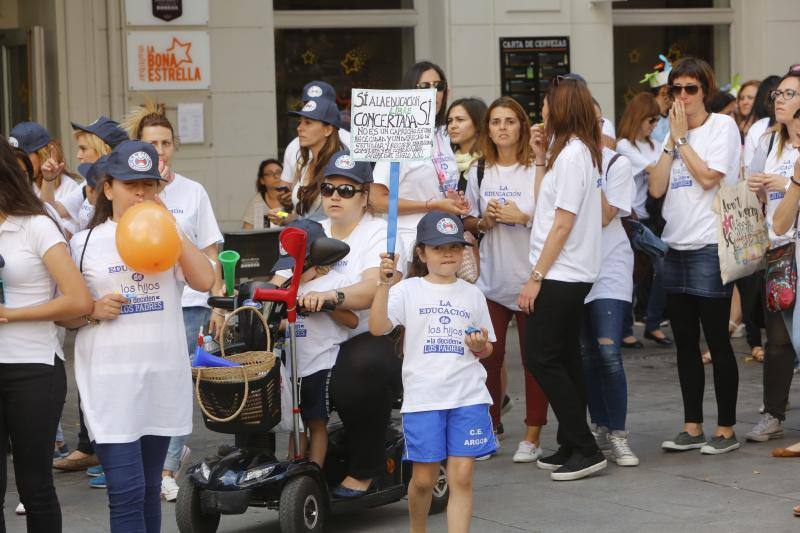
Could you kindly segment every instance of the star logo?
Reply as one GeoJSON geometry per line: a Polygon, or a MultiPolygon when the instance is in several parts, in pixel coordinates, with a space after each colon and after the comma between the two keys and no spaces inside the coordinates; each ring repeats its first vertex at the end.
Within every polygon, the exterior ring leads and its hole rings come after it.
{"type": "Polygon", "coordinates": [[[364,65],[364,61],[358,54],[351,50],[347,53],[345,57],[340,63],[346,75],[349,75],[356,72],[359,72],[364,65]]]}
{"type": "Polygon", "coordinates": [[[629,51],[628,56],[629,63],[634,64],[639,63],[641,56],[641,55],[638,49],[633,49],[629,51]]]}
{"type": "Polygon", "coordinates": [[[307,50],[301,55],[304,65],[312,65],[316,63],[318,58],[316,54],[311,50],[307,50]]]}
{"type": "Polygon", "coordinates": [[[183,43],[177,37],[173,37],[171,46],[166,51],[174,54],[176,61],[176,67],[181,65],[183,63],[192,63],[192,59],[190,55],[190,51],[192,44],[191,42],[183,43]],[[179,59],[179,54],[183,57],[179,59]]]}

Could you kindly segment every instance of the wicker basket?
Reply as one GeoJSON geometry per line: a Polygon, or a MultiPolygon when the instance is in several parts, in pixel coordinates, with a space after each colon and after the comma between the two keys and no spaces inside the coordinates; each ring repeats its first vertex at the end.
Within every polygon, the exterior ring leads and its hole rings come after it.
{"type": "Polygon", "coordinates": [[[273,353],[268,350],[270,343],[270,335],[268,326],[264,317],[259,310],[251,306],[244,306],[236,309],[226,317],[220,338],[224,338],[230,319],[244,310],[252,311],[260,319],[265,331],[267,350],[246,352],[230,356],[225,355],[224,339],[220,344],[222,357],[241,365],[236,367],[192,367],[192,373],[195,384],[195,395],[203,415],[206,427],[210,430],[222,433],[247,433],[267,431],[281,421],[280,386],[280,364],[273,353]]]}

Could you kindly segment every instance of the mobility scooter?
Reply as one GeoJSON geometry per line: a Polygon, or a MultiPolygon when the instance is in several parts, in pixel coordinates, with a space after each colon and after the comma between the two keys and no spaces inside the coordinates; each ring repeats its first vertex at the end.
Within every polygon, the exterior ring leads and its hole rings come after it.
{"type": "MultiPolygon", "coordinates": [[[[338,499],[331,496],[329,489],[336,486],[345,478],[348,461],[347,433],[340,421],[329,424],[329,442],[324,468],[298,455],[286,460],[278,459],[275,454],[275,434],[268,431],[271,427],[260,426],[257,432],[244,432],[239,424],[216,423],[204,414],[205,425],[213,431],[235,434],[235,446],[222,446],[218,455],[190,467],[182,480],[176,506],[177,525],[181,533],[212,533],[218,531],[221,515],[245,513],[249,507],[264,507],[277,510],[281,532],[286,533],[308,533],[324,531],[326,520],[330,514],[380,506],[398,501],[406,495],[411,475],[411,464],[403,461],[404,440],[399,415],[395,412],[385,435],[385,470],[377,481],[377,490],[359,498],[338,499]]],[[[210,306],[232,310],[239,309],[235,339],[226,346],[222,356],[257,349],[276,337],[281,320],[288,318],[285,341],[288,349],[287,375],[290,375],[293,419],[292,435],[295,450],[299,450],[300,426],[297,383],[294,378],[296,337],[295,330],[297,291],[304,265],[330,266],[348,254],[350,248],[340,241],[324,238],[315,240],[306,258],[306,233],[296,228],[286,228],[280,235],[282,250],[295,259],[293,277],[280,288],[264,282],[241,283],[236,297],[217,297],[209,299],[210,306]],[[262,310],[266,321],[265,325],[253,308],[262,310]]],[[[446,508],[449,494],[443,463],[434,492],[431,513],[441,512],[446,508]]],[[[230,407],[230,413],[236,412],[242,397],[237,395],[230,407]]],[[[274,371],[273,383],[279,381],[280,372],[274,371]]],[[[279,415],[268,424],[277,426],[279,415]]],[[[275,369],[281,365],[277,359],[275,369]]],[[[265,394],[276,394],[265,390],[265,394]]]]}

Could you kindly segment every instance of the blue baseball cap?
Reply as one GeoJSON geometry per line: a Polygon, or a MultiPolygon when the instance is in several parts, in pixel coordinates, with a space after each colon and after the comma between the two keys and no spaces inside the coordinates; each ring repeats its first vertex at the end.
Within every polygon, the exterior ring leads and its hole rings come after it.
{"type": "Polygon", "coordinates": [[[87,183],[91,188],[95,188],[98,182],[106,173],[106,166],[110,154],[99,157],[94,163],[83,163],[78,166],[78,172],[85,178],[87,183]]]}
{"type": "Polygon", "coordinates": [[[85,126],[72,122],[71,123],[73,129],[89,133],[95,135],[112,148],[114,148],[122,142],[129,139],[128,134],[120,128],[118,123],[103,115],[90,124],[85,126]]]}
{"type": "Polygon", "coordinates": [[[52,137],[42,125],[34,122],[20,122],[10,132],[8,139],[9,144],[14,147],[19,148],[30,154],[46,146],[52,141],[52,137]]]}
{"type": "Polygon", "coordinates": [[[136,140],[129,140],[121,142],[109,155],[105,167],[105,175],[124,181],[133,181],[147,179],[155,179],[165,181],[160,174],[158,168],[158,155],[155,149],[151,144],[136,140]]]}
{"type": "Polygon", "coordinates": [[[338,129],[341,125],[339,111],[336,103],[330,100],[321,99],[315,100],[308,100],[304,105],[302,109],[298,111],[290,111],[289,114],[304,117],[322,122],[330,125],[338,129]]]}
{"type": "Polygon", "coordinates": [[[444,245],[454,243],[472,246],[472,244],[465,240],[463,224],[459,217],[440,211],[431,211],[424,215],[417,226],[417,230],[416,243],[434,246],[444,245]]]}
{"type": "Polygon", "coordinates": [[[343,150],[332,155],[323,172],[323,177],[340,176],[350,179],[361,184],[373,183],[372,167],[368,162],[358,161],[352,161],[349,151],[343,150]]]}
{"type": "Polygon", "coordinates": [[[329,84],[327,82],[314,80],[306,84],[303,89],[302,101],[306,101],[314,99],[325,99],[336,102],[336,94],[334,88],[329,84]]]}
{"type": "MultiPolygon", "coordinates": [[[[286,227],[291,227],[303,230],[307,233],[306,248],[306,257],[310,252],[311,246],[313,242],[320,238],[326,237],[324,230],[320,223],[309,219],[297,219],[288,224],[286,227]]],[[[271,270],[273,273],[281,270],[292,269],[294,266],[294,258],[288,255],[281,245],[280,247],[279,258],[273,266],[271,270]]],[[[312,265],[305,264],[307,267],[312,265]]]]}

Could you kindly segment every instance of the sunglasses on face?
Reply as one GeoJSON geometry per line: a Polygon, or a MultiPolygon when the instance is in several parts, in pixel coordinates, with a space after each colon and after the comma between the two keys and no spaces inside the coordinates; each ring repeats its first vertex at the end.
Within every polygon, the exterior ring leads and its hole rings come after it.
{"type": "Polygon", "coordinates": [[[657,123],[660,119],[660,117],[655,116],[648,118],[648,123],[652,125],[657,123]]]}
{"type": "Polygon", "coordinates": [[[777,100],[780,96],[786,101],[793,99],[798,93],[798,92],[792,89],[786,89],[784,90],[773,90],[770,94],[771,100],[777,100]]]}
{"type": "Polygon", "coordinates": [[[700,88],[700,86],[692,84],[687,85],[670,85],[669,88],[670,94],[675,97],[680,95],[682,91],[691,96],[697,94],[700,88]]]}
{"type": "Polygon", "coordinates": [[[420,82],[416,84],[416,89],[427,89],[434,88],[438,92],[443,92],[446,88],[446,82],[442,81],[434,81],[432,82],[420,82]]]}
{"type": "Polygon", "coordinates": [[[332,197],[335,191],[338,193],[340,197],[347,199],[353,198],[356,193],[364,192],[364,188],[357,188],[349,184],[341,184],[337,186],[330,183],[322,183],[320,186],[320,194],[324,197],[332,197]]]}

